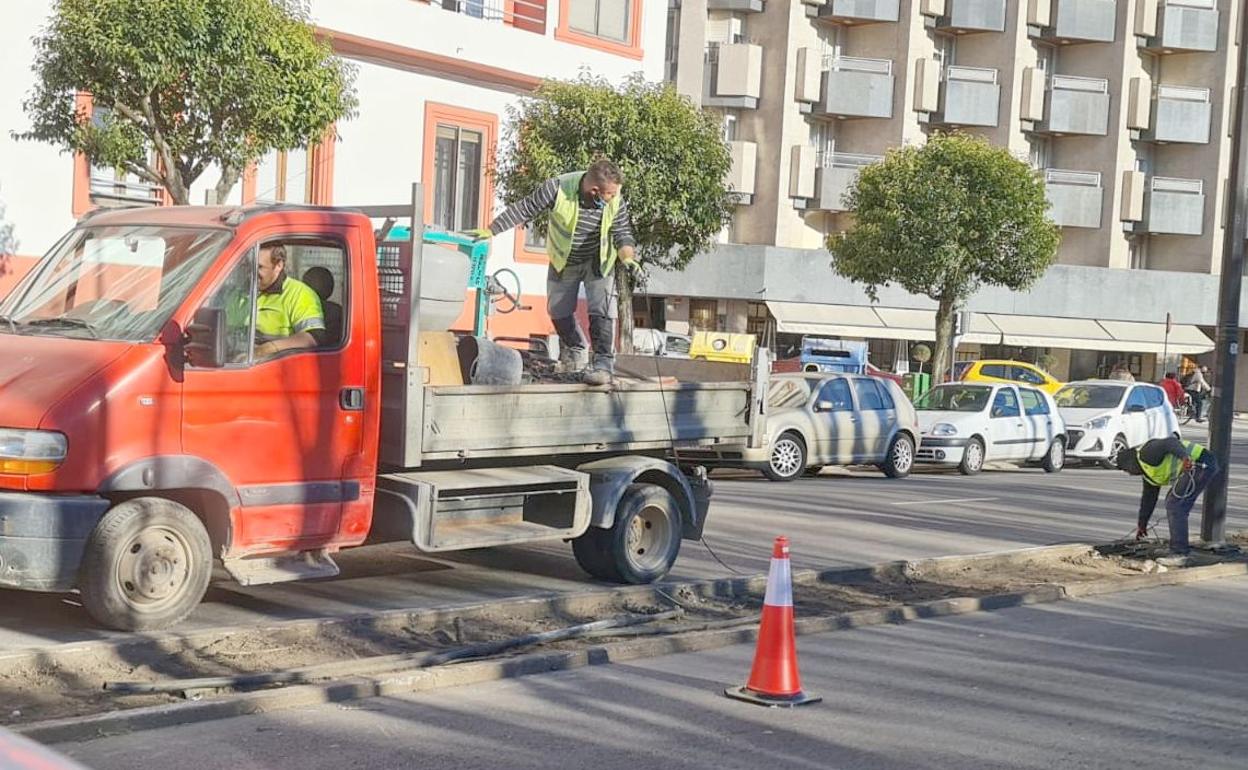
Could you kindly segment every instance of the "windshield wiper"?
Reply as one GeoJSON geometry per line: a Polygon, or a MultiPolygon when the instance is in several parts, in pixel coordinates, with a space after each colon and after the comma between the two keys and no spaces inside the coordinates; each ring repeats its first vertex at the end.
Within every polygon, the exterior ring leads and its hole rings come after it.
{"type": "Polygon", "coordinates": [[[25,322],[24,325],[28,327],[43,327],[64,326],[74,328],[80,328],[89,332],[93,338],[99,339],[99,335],[93,326],[86,321],[78,318],[56,317],[58,318],[38,319],[25,322]]]}

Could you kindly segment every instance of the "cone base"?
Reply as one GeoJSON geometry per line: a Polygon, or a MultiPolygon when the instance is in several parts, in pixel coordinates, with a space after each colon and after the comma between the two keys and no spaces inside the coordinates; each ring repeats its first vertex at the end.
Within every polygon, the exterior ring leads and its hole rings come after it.
{"type": "Polygon", "coordinates": [[[801,692],[791,696],[771,696],[753,691],[741,685],[741,687],[730,687],[725,690],[725,695],[731,698],[758,705],[770,707],[783,707],[788,708],[816,703],[822,701],[822,697],[811,695],[801,692]]]}

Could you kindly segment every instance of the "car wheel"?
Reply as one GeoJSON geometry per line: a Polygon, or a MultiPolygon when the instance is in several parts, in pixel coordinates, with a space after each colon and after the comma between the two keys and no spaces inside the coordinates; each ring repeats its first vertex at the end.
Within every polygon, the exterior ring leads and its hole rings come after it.
{"type": "Polygon", "coordinates": [[[973,437],[968,442],[964,450],[963,457],[958,467],[959,471],[964,475],[975,475],[981,471],[985,460],[985,446],[983,440],[977,437],[973,437]]]}
{"type": "Polygon", "coordinates": [[[891,478],[903,478],[908,476],[913,466],[915,450],[913,439],[903,433],[899,433],[894,438],[889,448],[887,456],[881,467],[884,473],[891,478]]]}
{"type": "Polygon", "coordinates": [[[1125,436],[1119,434],[1112,440],[1110,451],[1108,458],[1100,463],[1102,468],[1109,470],[1116,470],[1117,466],[1115,460],[1119,453],[1127,448],[1127,442],[1125,436]]]}
{"type": "Polygon", "coordinates": [[[798,434],[791,432],[786,432],[777,439],[772,446],[768,463],[763,470],[764,475],[772,481],[785,482],[794,480],[806,470],[806,448],[804,442],[798,434]]]}
{"type": "Polygon", "coordinates": [[[1059,472],[1064,467],[1065,461],[1065,441],[1061,437],[1054,439],[1040,465],[1046,473],[1052,473],[1059,472]]]}

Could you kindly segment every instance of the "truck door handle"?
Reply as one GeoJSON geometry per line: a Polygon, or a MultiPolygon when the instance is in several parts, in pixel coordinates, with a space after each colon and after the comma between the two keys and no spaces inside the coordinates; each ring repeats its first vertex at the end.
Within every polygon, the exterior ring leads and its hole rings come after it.
{"type": "Polygon", "coordinates": [[[340,390],[339,399],[340,408],[345,411],[362,411],[364,408],[364,388],[359,388],[349,387],[340,390]]]}

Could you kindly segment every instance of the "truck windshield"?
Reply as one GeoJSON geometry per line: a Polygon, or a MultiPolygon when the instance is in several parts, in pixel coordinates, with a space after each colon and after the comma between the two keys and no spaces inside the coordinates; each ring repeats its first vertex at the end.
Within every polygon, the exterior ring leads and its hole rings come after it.
{"type": "Polygon", "coordinates": [[[1086,384],[1070,385],[1063,388],[1056,394],[1055,399],[1059,407],[1081,408],[1112,409],[1118,407],[1127,388],[1119,385],[1086,384]]]}
{"type": "Polygon", "coordinates": [[[0,333],[76,337],[134,341],[153,340],[231,236],[227,230],[127,225],[77,228],[64,238],[33,268],[33,272],[0,305],[0,333]]]}
{"type": "Polygon", "coordinates": [[[951,385],[933,388],[915,401],[916,409],[922,411],[949,411],[973,413],[983,411],[988,403],[993,388],[985,386],[961,386],[951,385]]]}

